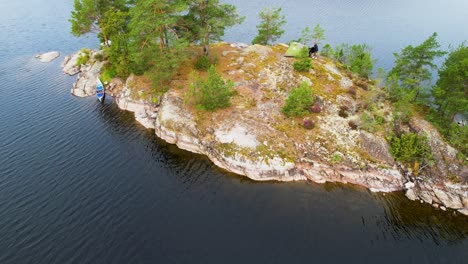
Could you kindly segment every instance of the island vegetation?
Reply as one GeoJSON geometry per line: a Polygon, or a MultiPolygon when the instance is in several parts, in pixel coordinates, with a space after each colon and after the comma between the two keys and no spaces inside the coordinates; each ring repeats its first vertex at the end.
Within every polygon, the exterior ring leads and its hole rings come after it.
{"type": "MultiPolygon", "coordinates": [[[[319,117],[327,105],[323,102],[331,95],[344,95],[359,102],[354,105],[336,100],[338,116],[346,120],[349,130],[358,130],[383,137],[389,145],[389,152],[397,162],[402,165],[411,177],[416,177],[426,169],[430,175],[431,168],[442,158],[434,157],[428,135],[422,130],[416,131],[411,123],[414,118],[424,119],[432,123],[447,142],[455,149],[458,166],[468,166],[468,127],[462,122],[453,122],[456,115],[466,116],[468,112],[468,48],[464,43],[447,51],[442,50],[437,40],[437,33],[433,34],[417,46],[410,45],[395,54],[394,68],[387,72],[380,68],[374,69],[375,60],[371,54],[372,48],[366,44],[341,44],[333,47],[329,44],[322,46],[320,59],[310,59],[308,45],[313,43],[322,43],[325,39],[325,30],[318,24],[312,29],[305,27],[294,42],[302,43],[304,47],[298,56],[290,61],[284,61],[275,55],[264,55],[270,51],[283,55],[288,45],[273,45],[284,33],[285,18],[281,8],[264,8],[259,15],[258,34],[251,43],[263,45],[251,60],[240,56],[227,60],[231,51],[221,41],[227,28],[242,23],[244,19],[237,12],[235,6],[221,3],[217,0],[177,0],[167,1],[145,0],[75,0],[74,9],[71,15],[72,33],[77,36],[93,32],[97,34],[102,43],[102,58],[94,58],[105,62],[100,78],[107,82],[114,78],[125,80],[130,76],[137,76],[151,81],[150,90],[139,95],[156,106],[161,103],[164,94],[173,89],[183,91],[184,104],[194,107],[197,117],[218,111],[217,117],[223,116],[222,110],[234,106],[238,109],[249,109],[257,104],[258,100],[233,88],[235,83],[240,83],[238,76],[243,74],[242,81],[247,82],[254,79],[268,81],[257,73],[262,68],[270,69],[271,65],[286,67],[291,64],[294,72],[290,79],[297,79],[293,85],[282,83],[282,78],[277,78],[277,90],[264,92],[262,100],[278,101],[274,95],[286,95],[281,108],[282,119],[277,117],[274,125],[276,132],[285,134],[299,142],[298,135],[317,128],[317,124],[325,121],[319,117]],[[340,79],[351,83],[332,90],[332,82],[340,79]],[[437,67],[435,60],[445,56],[445,60],[441,67],[437,67]],[[240,68],[239,64],[251,66],[249,71],[240,68]],[[434,83],[434,72],[439,76],[434,83]]],[[[295,160],[292,143],[280,142],[275,150],[266,138],[265,143],[255,149],[256,153],[273,158],[277,156],[291,161],[295,160]]],[[[352,159],[345,150],[327,152],[328,163],[334,167],[352,159]]],[[[237,152],[249,156],[245,148],[223,143],[218,146],[227,154],[233,155],[237,152]]],[[[447,180],[454,183],[468,183],[468,175],[445,173],[447,180]]],[[[82,52],[78,64],[85,64],[90,58],[89,52],[82,52]]],[[[359,170],[367,169],[363,163],[356,162],[359,170]]],[[[374,159],[368,154],[358,153],[370,160],[374,159]]],[[[199,125],[203,127],[207,121],[200,121],[199,125]]],[[[252,84],[253,90],[257,89],[258,84],[252,84]]],[[[320,141],[321,137],[315,135],[315,140],[320,141]]]]}

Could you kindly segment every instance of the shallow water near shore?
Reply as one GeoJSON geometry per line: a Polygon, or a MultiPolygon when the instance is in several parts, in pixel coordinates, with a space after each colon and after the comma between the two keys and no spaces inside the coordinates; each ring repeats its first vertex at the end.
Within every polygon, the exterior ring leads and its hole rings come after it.
{"type": "MultiPolygon", "coordinates": [[[[97,47],[94,37],[73,38],[69,33],[68,15],[73,4],[52,0],[45,5],[40,0],[28,0],[21,3],[2,1],[0,32],[2,36],[0,54],[0,263],[302,263],[306,262],[337,263],[465,263],[468,258],[468,217],[435,209],[428,205],[410,201],[401,193],[377,194],[356,186],[333,184],[254,182],[246,178],[228,173],[216,167],[204,157],[183,151],[158,139],[152,130],[146,130],[135,121],[132,113],[120,111],[109,96],[102,105],[94,98],[78,98],[71,95],[69,90],[75,78],[62,75],[59,64],[65,55],[83,47],[97,47]],[[63,55],[48,65],[35,60],[34,54],[58,49],[63,55]]],[[[373,3],[359,2],[366,15],[383,10],[373,3]]],[[[240,30],[227,32],[227,39],[240,33],[239,38],[246,38],[240,30]]],[[[273,5],[284,4],[287,11],[292,1],[270,1],[273,5]]],[[[253,4],[238,1],[240,12],[253,4]]],[[[457,39],[444,38],[443,42],[459,43],[457,39]]],[[[458,9],[454,9],[454,23],[458,23],[458,9]]],[[[328,10],[323,2],[321,9],[328,10]]]]}

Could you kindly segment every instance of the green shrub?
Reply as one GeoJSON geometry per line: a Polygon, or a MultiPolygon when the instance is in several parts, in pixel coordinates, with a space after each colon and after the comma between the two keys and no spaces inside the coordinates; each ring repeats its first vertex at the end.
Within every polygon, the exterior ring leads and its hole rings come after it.
{"type": "Polygon", "coordinates": [[[321,51],[321,55],[329,58],[332,58],[334,53],[332,46],[329,44],[325,44],[327,45],[324,45],[321,51]]]}
{"type": "Polygon", "coordinates": [[[94,55],[94,59],[97,61],[103,61],[105,60],[105,56],[101,53],[97,53],[94,55]]]}
{"type": "Polygon", "coordinates": [[[104,83],[109,82],[117,75],[116,71],[114,67],[104,67],[100,75],[100,80],[104,83]]]}
{"type": "Polygon", "coordinates": [[[230,106],[230,99],[233,94],[233,90],[234,84],[231,80],[224,80],[220,74],[216,72],[215,68],[212,64],[208,71],[208,77],[204,80],[199,78],[195,80],[192,84],[190,88],[191,92],[190,93],[195,101],[195,103],[198,107],[209,111],[213,111],[219,108],[226,108],[230,106]]]}
{"type": "Polygon", "coordinates": [[[438,130],[443,136],[446,141],[453,147],[459,150],[458,157],[460,160],[464,160],[468,155],[468,126],[461,126],[457,124],[450,119],[445,117],[440,114],[434,109],[432,109],[430,114],[426,115],[426,119],[432,123],[438,130]]]}
{"type": "Polygon", "coordinates": [[[359,128],[361,129],[373,133],[371,132],[375,132],[381,127],[377,121],[376,120],[374,116],[366,111],[360,115],[360,116],[359,128]]]}
{"type": "Polygon", "coordinates": [[[308,72],[312,67],[311,59],[309,58],[303,58],[299,60],[295,62],[294,62],[293,66],[296,71],[303,72],[308,72]]]}
{"type": "Polygon", "coordinates": [[[197,70],[203,71],[207,71],[210,67],[212,65],[216,63],[212,63],[209,57],[205,55],[202,56],[198,57],[194,65],[197,70]]]}
{"type": "Polygon", "coordinates": [[[308,72],[312,67],[312,62],[310,58],[308,56],[308,49],[307,47],[303,47],[298,57],[297,56],[298,60],[293,64],[294,69],[300,72],[308,72]]]}
{"type": "Polygon", "coordinates": [[[89,61],[90,57],[90,50],[88,49],[82,49],[76,63],[76,66],[80,66],[85,64],[89,61]]]}
{"type": "Polygon", "coordinates": [[[337,153],[333,154],[333,155],[330,160],[331,163],[334,164],[341,162],[343,160],[342,156],[338,153],[337,153]]]}
{"type": "Polygon", "coordinates": [[[398,161],[409,163],[414,163],[416,162],[421,163],[424,161],[432,158],[430,146],[428,144],[428,140],[426,136],[421,136],[417,134],[413,133],[407,133],[400,136],[390,136],[390,151],[394,158],[398,161]]]}
{"type": "Polygon", "coordinates": [[[285,106],[282,108],[282,112],[288,117],[295,116],[304,116],[309,112],[308,109],[314,103],[313,92],[307,83],[308,82],[303,82],[300,86],[292,90],[286,100],[285,106]]]}

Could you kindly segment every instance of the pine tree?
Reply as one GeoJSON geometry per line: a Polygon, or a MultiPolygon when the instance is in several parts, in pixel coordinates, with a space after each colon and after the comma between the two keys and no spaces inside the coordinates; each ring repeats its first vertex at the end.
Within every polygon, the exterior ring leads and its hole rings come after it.
{"type": "Polygon", "coordinates": [[[177,51],[186,43],[177,34],[176,29],[180,20],[180,13],[186,10],[187,6],[185,0],[156,1],[154,0],[137,0],[135,6],[130,10],[129,39],[129,46],[134,64],[133,72],[142,73],[153,66],[158,63],[163,64],[172,64],[172,60],[166,61],[164,58],[165,55],[170,56],[177,51]]]}
{"type": "Polygon", "coordinates": [[[315,27],[314,26],[312,38],[313,37],[315,43],[319,44],[322,40],[325,40],[325,30],[319,26],[321,25],[319,24],[318,24],[315,27]]]}
{"type": "Polygon", "coordinates": [[[132,72],[139,74],[147,73],[153,83],[153,92],[156,97],[169,88],[169,83],[179,68],[181,63],[186,58],[185,49],[187,45],[185,41],[177,34],[177,29],[180,25],[178,24],[181,19],[181,13],[187,9],[187,5],[185,0],[169,0],[165,1],[145,0],[137,0],[135,6],[131,8],[130,12],[129,35],[129,49],[132,62],[132,72]]]}
{"type": "Polygon", "coordinates": [[[443,116],[452,120],[455,114],[460,113],[468,113],[468,47],[463,44],[450,53],[439,71],[439,78],[432,92],[436,104],[438,108],[438,112],[443,116]]]}
{"type": "Polygon", "coordinates": [[[218,0],[190,0],[188,6],[188,12],[182,19],[182,26],[180,30],[184,36],[192,42],[202,44],[206,55],[208,55],[209,49],[209,43],[212,41],[220,41],[225,32],[226,28],[243,22],[244,18],[238,15],[235,6],[227,4],[220,4],[218,0]]]}
{"type": "Polygon", "coordinates": [[[258,35],[253,39],[252,44],[258,44],[267,45],[276,40],[285,32],[282,28],[283,25],[286,24],[285,16],[281,14],[282,8],[264,8],[259,15],[260,19],[260,23],[257,27],[258,31],[258,35]]]}
{"type": "Polygon", "coordinates": [[[394,99],[398,100],[406,95],[403,94],[413,93],[411,101],[416,101],[423,90],[425,86],[429,86],[431,79],[431,71],[437,68],[433,61],[435,58],[443,56],[446,52],[439,50],[440,46],[436,39],[438,33],[434,33],[421,44],[415,47],[410,45],[401,50],[401,54],[394,53],[395,59],[395,65],[389,73],[387,77],[396,81],[391,89],[394,99]]]}
{"type": "Polygon", "coordinates": [[[92,32],[97,33],[101,33],[103,40],[106,45],[109,45],[109,34],[105,31],[103,29],[108,27],[105,16],[106,12],[112,9],[127,11],[128,9],[126,0],[74,0],[74,9],[71,13],[71,17],[69,20],[72,25],[72,34],[76,36],[80,36],[92,32]]]}

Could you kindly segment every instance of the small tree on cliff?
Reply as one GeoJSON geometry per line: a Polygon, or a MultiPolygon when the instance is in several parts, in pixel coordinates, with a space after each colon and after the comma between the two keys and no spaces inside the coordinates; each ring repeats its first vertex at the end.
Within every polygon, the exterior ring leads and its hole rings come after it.
{"type": "Polygon", "coordinates": [[[433,61],[437,57],[443,56],[445,52],[439,49],[440,46],[436,39],[438,33],[434,33],[421,44],[414,47],[410,45],[401,50],[400,54],[394,52],[395,60],[395,65],[392,70],[388,73],[388,78],[394,82],[389,82],[391,84],[391,93],[393,97],[397,101],[406,96],[409,96],[412,102],[416,101],[423,90],[424,92],[424,87],[429,85],[431,80],[431,71],[437,68],[433,61]]]}
{"type": "Polygon", "coordinates": [[[205,80],[198,77],[197,76],[190,88],[189,96],[194,100],[197,107],[210,111],[215,111],[216,109],[229,107],[231,104],[230,99],[233,94],[233,90],[234,84],[231,80],[224,80],[221,75],[222,74],[217,73],[215,68],[212,64],[208,71],[208,76],[205,80]]]}
{"type": "Polygon", "coordinates": [[[285,32],[282,28],[283,25],[286,24],[285,16],[281,14],[282,8],[264,8],[259,15],[260,19],[260,23],[257,27],[258,31],[258,35],[253,39],[252,43],[255,44],[267,45],[276,40],[285,32]]]}
{"type": "Polygon", "coordinates": [[[318,24],[314,27],[312,36],[313,38],[315,43],[319,44],[322,40],[325,40],[325,30],[319,26],[321,25],[319,24],[318,24]]]}
{"type": "Polygon", "coordinates": [[[314,103],[313,92],[307,83],[308,82],[303,82],[300,86],[292,90],[286,100],[285,106],[282,108],[282,112],[288,117],[295,116],[304,116],[309,112],[308,109],[314,103]]]}

